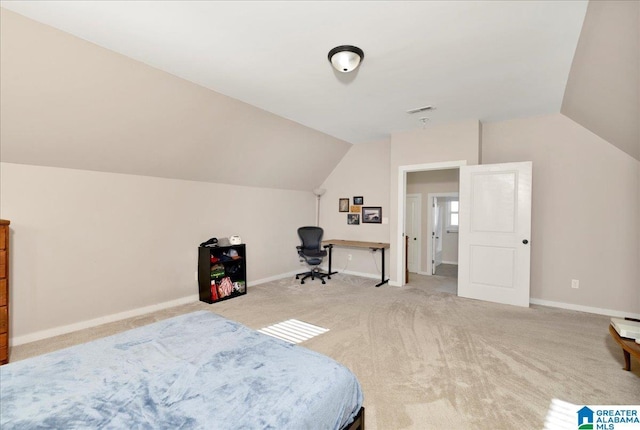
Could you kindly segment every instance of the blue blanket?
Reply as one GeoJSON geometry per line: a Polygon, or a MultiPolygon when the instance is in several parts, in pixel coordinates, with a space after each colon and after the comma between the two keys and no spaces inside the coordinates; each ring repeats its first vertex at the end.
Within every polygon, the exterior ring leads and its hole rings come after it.
{"type": "Polygon", "coordinates": [[[30,429],[37,428],[66,429],[82,428],[119,429],[339,429],[352,422],[362,404],[363,397],[358,381],[348,369],[326,356],[267,336],[210,312],[200,311],[162,321],[112,336],[0,367],[0,429],[30,429]]]}

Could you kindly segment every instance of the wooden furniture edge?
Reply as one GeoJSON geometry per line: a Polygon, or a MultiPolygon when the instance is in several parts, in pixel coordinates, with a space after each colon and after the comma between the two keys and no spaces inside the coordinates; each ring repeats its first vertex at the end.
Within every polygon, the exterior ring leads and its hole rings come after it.
{"type": "Polygon", "coordinates": [[[4,238],[5,243],[3,248],[7,254],[6,257],[5,276],[4,274],[5,285],[6,317],[6,332],[3,334],[4,338],[3,343],[0,348],[5,350],[5,358],[0,361],[0,366],[9,363],[10,352],[9,343],[10,325],[9,286],[9,255],[8,255],[10,247],[10,232],[9,230],[10,220],[0,219],[0,226],[5,227],[6,225],[6,230],[4,238]]]}
{"type": "Polygon", "coordinates": [[[344,430],[365,430],[365,409],[363,405],[358,412],[352,423],[347,426],[344,430]]]}
{"type": "Polygon", "coordinates": [[[636,343],[632,340],[622,338],[615,329],[612,325],[609,325],[609,331],[613,338],[622,348],[625,361],[625,365],[624,370],[631,371],[631,365],[630,356],[632,355],[640,361],[640,345],[636,343]]]}
{"type": "Polygon", "coordinates": [[[361,248],[367,248],[380,249],[391,248],[389,243],[378,242],[358,241],[351,240],[333,239],[323,240],[322,243],[324,245],[332,245],[348,247],[361,248]]]}

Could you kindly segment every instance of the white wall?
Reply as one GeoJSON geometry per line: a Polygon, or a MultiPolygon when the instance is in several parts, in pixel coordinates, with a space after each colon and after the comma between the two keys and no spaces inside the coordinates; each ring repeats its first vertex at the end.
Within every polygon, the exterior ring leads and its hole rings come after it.
{"type": "Polygon", "coordinates": [[[483,124],[483,164],[533,160],[532,234],[531,247],[531,296],[534,300],[608,310],[640,313],[640,173],[640,162],[565,116],[558,114],[547,116],[483,124]],[[571,289],[571,279],[580,280],[580,289],[571,289]]]}
{"type": "MultiPolygon", "coordinates": [[[[390,142],[384,141],[367,144],[354,145],[323,184],[328,191],[322,198],[321,225],[325,230],[325,238],[388,242],[391,244],[385,269],[391,279],[391,283],[397,284],[396,271],[398,252],[403,251],[398,246],[396,237],[398,229],[398,172],[400,166],[458,160],[464,160],[469,164],[477,164],[479,159],[480,124],[475,120],[441,125],[406,132],[393,134],[390,142]],[[363,195],[365,205],[383,206],[383,218],[387,219],[390,224],[368,224],[356,226],[346,225],[346,214],[338,212],[338,198],[349,197],[352,204],[352,197],[363,195]]],[[[334,253],[336,257],[335,268],[370,276],[377,277],[379,272],[379,256],[366,251],[336,248],[334,253]],[[349,263],[346,257],[350,252],[354,259],[349,263]]]]}
{"type": "MultiPolygon", "coordinates": [[[[339,198],[348,198],[351,206],[354,196],[364,196],[364,206],[381,206],[383,219],[396,216],[390,212],[389,197],[389,157],[390,145],[388,141],[379,141],[365,144],[354,145],[321,186],[327,190],[321,201],[320,225],[325,229],[325,239],[338,239],[379,242],[389,242],[389,224],[371,224],[347,225],[347,213],[339,212],[339,198]]],[[[350,248],[334,247],[333,252],[332,269],[378,278],[381,267],[380,255],[367,250],[350,248]],[[352,254],[352,260],[348,262],[347,255],[352,254]]],[[[385,271],[389,274],[389,257],[387,252],[385,271]]]]}
{"type": "Polygon", "coordinates": [[[300,267],[294,247],[298,244],[296,227],[315,222],[314,197],[311,192],[279,190],[47,167],[0,163],[0,201],[1,217],[11,220],[12,247],[11,264],[11,337],[34,340],[38,333],[144,307],[185,298],[197,299],[197,246],[209,237],[226,237],[238,233],[247,245],[247,263],[249,294],[252,283],[296,271],[300,267]]]}
{"type": "Polygon", "coordinates": [[[0,139],[2,143],[2,161],[14,163],[98,171],[280,189],[312,190],[322,182],[348,150],[351,144],[190,82],[2,8],[0,15],[0,139]]]}
{"type": "Polygon", "coordinates": [[[403,271],[398,261],[404,246],[398,242],[398,234],[403,228],[404,221],[398,219],[399,173],[401,166],[415,165],[463,160],[469,165],[478,164],[480,148],[480,124],[476,119],[457,123],[445,124],[407,132],[393,134],[391,140],[390,167],[390,202],[392,218],[390,218],[391,268],[391,282],[396,285],[400,283],[403,271]]]}
{"type": "Polygon", "coordinates": [[[593,132],[638,160],[640,160],[640,1],[608,0],[606,1],[590,1],[568,79],[560,112],[593,132]]]}

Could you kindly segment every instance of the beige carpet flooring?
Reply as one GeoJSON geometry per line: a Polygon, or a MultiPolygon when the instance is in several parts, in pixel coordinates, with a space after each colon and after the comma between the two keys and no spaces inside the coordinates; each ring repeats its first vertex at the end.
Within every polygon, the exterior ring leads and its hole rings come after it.
{"type": "Polygon", "coordinates": [[[13,348],[11,352],[12,361],[43,353],[198,309],[210,310],[255,329],[292,318],[330,329],[330,331],[304,342],[303,346],[330,356],[350,368],[361,381],[365,397],[367,430],[428,429],[508,429],[523,428],[542,429],[552,399],[556,398],[576,404],[640,404],[640,363],[632,358],[632,372],[623,371],[623,353],[607,332],[609,317],[537,306],[527,309],[460,298],[450,293],[455,279],[437,276],[413,276],[411,284],[402,288],[387,286],[374,288],[375,280],[337,274],[325,286],[315,280],[300,286],[293,278],[250,287],[246,296],[211,305],[198,302],[13,348]]]}
{"type": "Polygon", "coordinates": [[[458,274],[458,265],[456,264],[450,264],[442,263],[436,267],[435,275],[438,276],[452,277],[457,278],[458,274]]]}

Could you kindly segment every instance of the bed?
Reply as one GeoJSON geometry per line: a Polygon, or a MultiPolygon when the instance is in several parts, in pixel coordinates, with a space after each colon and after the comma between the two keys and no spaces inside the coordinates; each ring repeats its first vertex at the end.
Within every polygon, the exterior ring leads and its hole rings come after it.
{"type": "Polygon", "coordinates": [[[363,395],[358,381],[350,370],[328,357],[310,350],[267,336],[210,312],[198,311],[148,325],[87,343],[13,363],[0,367],[0,429],[50,428],[153,429],[161,428],[184,429],[364,429],[363,395]]]}

